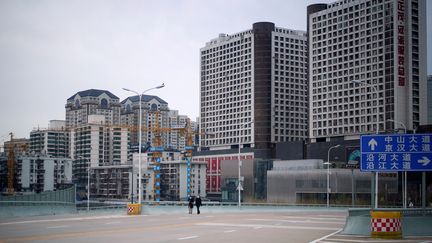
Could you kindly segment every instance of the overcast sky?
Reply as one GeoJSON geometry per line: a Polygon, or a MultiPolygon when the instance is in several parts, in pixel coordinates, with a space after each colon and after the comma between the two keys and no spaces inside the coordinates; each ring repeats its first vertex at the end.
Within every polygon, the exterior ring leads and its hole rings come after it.
{"type": "MultiPolygon", "coordinates": [[[[158,96],[168,102],[170,109],[179,110],[180,114],[187,115],[194,120],[199,116],[199,49],[220,33],[232,34],[251,28],[254,22],[267,21],[273,22],[279,27],[302,30],[306,30],[306,6],[313,3],[329,3],[335,1],[323,0],[169,0],[162,1],[104,0],[45,0],[32,1],[20,0],[0,0],[0,142],[6,140],[9,132],[13,132],[16,137],[28,137],[31,130],[36,127],[46,128],[50,120],[65,120],[65,105],[68,98],[80,91],[90,89],[108,90],[121,99],[134,95],[121,89],[125,87],[140,92],[165,82],[166,88],[147,93],[158,96]]],[[[428,48],[428,61],[432,64],[432,46],[428,48]]],[[[428,73],[432,74],[432,66],[428,64],[428,73]]],[[[432,6],[429,2],[428,11],[430,17],[432,6]]],[[[432,32],[430,23],[428,33],[432,32]]]]}

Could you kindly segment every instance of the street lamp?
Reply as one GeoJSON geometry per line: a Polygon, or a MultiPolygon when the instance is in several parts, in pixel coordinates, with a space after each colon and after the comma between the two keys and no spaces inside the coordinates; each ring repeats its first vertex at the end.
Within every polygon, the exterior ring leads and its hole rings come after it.
{"type": "MultiPolygon", "coordinates": [[[[403,193],[403,208],[406,208],[407,190],[407,171],[404,171],[402,175],[403,175],[403,193]]],[[[387,119],[387,121],[393,122],[398,124],[402,125],[402,126],[404,130],[404,134],[408,133],[407,132],[407,129],[404,123],[391,119],[387,119]]]]}
{"type": "MultiPolygon", "coordinates": [[[[376,134],[379,134],[379,99],[378,101],[379,95],[377,85],[373,85],[368,83],[364,81],[357,80],[353,80],[351,81],[355,84],[369,86],[375,91],[376,95],[377,102],[376,105],[376,134]]],[[[375,174],[375,202],[374,207],[377,208],[378,206],[378,172],[374,172],[375,174]]]]}
{"type": "Polygon", "coordinates": [[[330,168],[330,164],[331,164],[329,160],[330,160],[330,152],[332,149],[340,147],[340,144],[333,146],[328,149],[328,157],[327,157],[328,159],[326,163],[323,163],[327,165],[327,209],[329,206],[329,193],[330,189],[329,182],[330,168]]]}
{"type": "MultiPolygon", "coordinates": [[[[241,207],[241,192],[242,188],[241,181],[241,170],[242,162],[240,157],[241,151],[240,152],[241,142],[241,130],[239,131],[238,144],[238,188],[237,186],[238,192],[238,207],[241,207]]],[[[244,128],[247,125],[249,125],[253,123],[253,121],[246,123],[239,125],[242,127],[240,128],[244,128]]]]}
{"type": "Polygon", "coordinates": [[[404,123],[391,119],[387,119],[386,121],[394,122],[395,123],[399,124],[403,127],[405,135],[407,133],[407,129],[404,123]]]}
{"type": "MultiPolygon", "coordinates": [[[[141,143],[142,123],[142,106],[141,102],[143,94],[151,90],[158,89],[165,87],[164,83],[161,83],[163,84],[146,90],[145,90],[140,94],[136,91],[125,88],[122,89],[136,94],[139,96],[139,176],[138,180],[139,184],[139,194],[138,201],[139,205],[141,205],[142,199],[142,179],[141,160],[141,143]]],[[[133,164],[132,166],[132,173],[133,171],[133,164]]]]}

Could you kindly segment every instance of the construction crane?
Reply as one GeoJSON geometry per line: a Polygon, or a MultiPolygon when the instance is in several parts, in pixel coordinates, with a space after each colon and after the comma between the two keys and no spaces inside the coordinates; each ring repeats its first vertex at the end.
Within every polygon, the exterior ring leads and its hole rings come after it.
{"type": "MultiPolygon", "coordinates": [[[[151,158],[150,160],[153,166],[154,176],[153,181],[153,185],[154,189],[153,198],[157,204],[160,200],[161,190],[161,169],[162,153],[164,149],[162,142],[162,133],[167,133],[175,131],[179,132],[183,137],[184,135],[186,141],[185,146],[184,159],[187,165],[187,193],[189,196],[192,191],[191,176],[192,166],[193,141],[193,136],[198,134],[201,135],[211,135],[213,134],[195,132],[192,130],[190,118],[186,121],[186,125],[183,127],[172,127],[168,128],[159,126],[159,118],[160,114],[159,111],[154,111],[155,121],[152,125],[152,127],[142,127],[141,130],[144,131],[148,131],[152,132],[154,137],[151,146],[147,151],[151,153],[151,158]]],[[[131,132],[139,132],[139,126],[133,125],[108,125],[111,127],[118,127],[127,128],[131,132]]]]}
{"type": "Polygon", "coordinates": [[[27,151],[28,149],[27,144],[25,143],[20,142],[20,139],[14,139],[14,137],[13,132],[9,133],[10,139],[9,143],[3,147],[7,157],[7,187],[6,194],[11,195],[15,193],[14,183],[15,171],[15,167],[17,154],[23,153],[27,151]]]}

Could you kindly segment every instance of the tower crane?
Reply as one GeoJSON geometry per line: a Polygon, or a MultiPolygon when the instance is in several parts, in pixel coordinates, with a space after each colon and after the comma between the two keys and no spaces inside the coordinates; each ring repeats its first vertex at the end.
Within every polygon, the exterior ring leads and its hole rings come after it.
{"type": "MultiPolygon", "coordinates": [[[[155,121],[150,128],[140,128],[144,131],[149,131],[153,133],[154,137],[151,146],[147,151],[151,153],[151,162],[153,166],[154,175],[153,182],[154,190],[153,197],[157,204],[160,200],[161,190],[161,169],[162,153],[164,149],[162,142],[162,133],[167,133],[175,131],[178,131],[181,135],[185,137],[186,143],[184,156],[184,160],[186,160],[187,166],[187,194],[190,195],[192,191],[191,177],[192,167],[193,140],[193,136],[198,134],[203,135],[211,135],[213,134],[195,132],[192,130],[190,118],[186,121],[186,125],[183,127],[178,127],[168,128],[159,126],[159,111],[154,111],[155,121]]],[[[127,128],[130,132],[134,132],[139,131],[139,127],[136,125],[109,125],[115,127],[120,127],[127,128]]]]}

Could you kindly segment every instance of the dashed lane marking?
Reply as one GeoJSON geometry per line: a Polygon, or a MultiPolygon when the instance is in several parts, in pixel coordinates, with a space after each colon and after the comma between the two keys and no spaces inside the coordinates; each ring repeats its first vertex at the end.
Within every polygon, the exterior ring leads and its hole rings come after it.
{"type": "Polygon", "coordinates": [[[65,228],[70,227],[65,225],[59,225],[61,226],[57,226],[47,227],[47,229],[54,229],[65,228]]]}
{"type": "Polygon", "coordinates": [[[184,237],[180,238],[177,238],[177,240],[185,240],[192,239],[200,237],[195,235],[193,236],[184,237]]]}
{"type": "Polygon", "coordinates": [[[284,223],[282,222],[289,223],[306,223],[321,224],[325,223],[326,224],[335,224],[339,225],[343,223],[341,222],[336,222],[320,221],[302,220],[289,220],[271,219],[249,219],[247,220],[254,221],[264,221],[279,222],[284,223]]]}
{"type": "Polygon", "coordinates": [[[199,223],[195,225],[206,226],[213,226],[232,227],[245,227],[254,228],[258,227],[265,228],[286,229],[292,229],[319,230],[331,230],[329,231],[341,230],[340,228],[326,227],[305,226],[287,226],[269,225],[265,225],[259,224],[261,225],[255,224],[238,224],[218,223],[199,223]]]}
{"type": "Polygon", "coordinates": [[[92,220],[102,219],[106,219],[125,218],[131,218],[139,216],[143,217],[148,215],[140,215],[132,216],[118,215],[114,215],[112,216],[102,216],[88,217],[68,218],[55,219],[35,220],[22,221],[8,222],[0,223],[0,225],[10,225],[23,224],[38,223],[53,222],[72,221],[92,220]]]}

